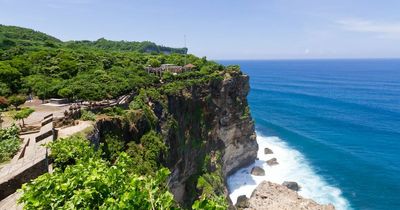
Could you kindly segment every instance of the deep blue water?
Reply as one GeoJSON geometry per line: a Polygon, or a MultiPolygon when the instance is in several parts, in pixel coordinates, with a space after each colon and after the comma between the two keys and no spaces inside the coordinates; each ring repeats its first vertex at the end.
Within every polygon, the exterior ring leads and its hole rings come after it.
{"type": "Polygon", "coordinates": [[[277,136],[285,141],[289,145],[302,153],[319,175],[330,184],[340,189],[353,209],[400,209],[400,60],[281,60],[279,61],[218,61],[224,65],[233,64],[239,64],[243,71],[250,76],[251,91],[248,98],[252,115],[256,122],[256,130],[264,134],[277,136]]]}

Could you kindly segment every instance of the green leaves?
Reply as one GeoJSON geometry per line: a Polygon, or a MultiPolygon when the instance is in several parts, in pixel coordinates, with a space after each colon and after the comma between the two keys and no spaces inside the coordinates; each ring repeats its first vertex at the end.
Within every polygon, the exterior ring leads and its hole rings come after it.
{"type": "Polygon", "coordinates": [[[13,111],[11,114],[13,119],[17,120],[21,120],[26,118],[30,116],[29,115],[33,113],[35,110],[31,108],[24,108],[18,111],[13,111]]]}
{"type": "Polygon", "coordinates": [[[27,98],[23,95],[12,95],[14,96],[10,96],[8,99],[8,102],[12,105],[16,107],[14,108],[18,108],[21,105],[25,103],[26,99],[27,98]]]}
{"type": "Polygon", "coordinates": [[[85,110],[80,111],[82,112],[80,119],[83,120],[90,121],[94,121],[96,120],[96,116],[93,112],[85,110]]]}
{"type": "Polygon", "coordinates": [[[59,168],[63,171],[68,165],[72,165],[80,161],[87,161],[91,158],[95,157],[99,157],[98,152],[95,152],[93,147],[91,146],[89,141],[79,136],[73,136],[68,138],[63,139],[59,139],[48,144],[47,147],[51,149],[50,159],[51,157],[54,162],[55,167],[59,168]]]}
{"type": "Polygon", "coordinates": [[[21,142],[18,135],[19,130],[17,126],[15,125],[5,129],[0,129],[0,163],[10,159],[19,149],[21,142]]]}
{"type": "Polygon", "coordinates": [[[131,209],[173,209],[175,205],[172,194],[167,189],[166,182],[169,172],[167,169],[161,169],[153,176],[139,176],[130,172],[130,169],[134,164],[126,153],[121,153],[118,158],[115,164],[111,165],[107,162],[98,158],[90,158],[85,161],[79,159],[76,165],[67,166],[64,171],[56,169],[52,174],[44,174],[29,184],[25,184],[22,188],[23,193],[20,199],[24,204],[24,209],[131,209]]]}

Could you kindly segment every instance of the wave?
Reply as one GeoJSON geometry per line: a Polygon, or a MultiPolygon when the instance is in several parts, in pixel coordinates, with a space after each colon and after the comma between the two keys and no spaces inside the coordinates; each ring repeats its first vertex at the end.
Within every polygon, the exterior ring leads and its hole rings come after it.
{"type": "Polygon", "coordinates": [[[258,157],[260,159],[253,164],[239,170],[228,178],[227,182],[231,200],[235,203],[238,196],[243,195],[250,197],[252,193],[259,183],[265,180],[280,184],[281,184],[285,181],[295,181],[301,186],[300,195],[306,198],[312,199],[319,203],[324,204],[332,203],[337,210],[351,209],[349,202],[343,197],[340,189],[326,182],[323,177],[319,176],[301,153],[291,147],[278,137],[270,136],[264,136],[257,134],[257,141],[259,146],[258,157]],[[253,176],[249,173],[254,166],[262,167],[266,171],[266,176],[253,176]],[[275,166],[269,166],[264,162],[274,157],[278,160],[279,164],[275,166]],[[268,147],[275,153],[266,155],[264,153],[264,148],[268,147]]]}

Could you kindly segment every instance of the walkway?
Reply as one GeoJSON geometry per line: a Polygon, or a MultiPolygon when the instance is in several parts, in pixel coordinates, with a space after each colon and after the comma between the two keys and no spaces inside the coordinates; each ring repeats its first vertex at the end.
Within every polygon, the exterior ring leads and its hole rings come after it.
{"type": "MultiPolygon", "coordinates": [[[[0,200],[4,199],[8,196],[14,193],[18,189],[25,183],[31,180],[48,171],[47,153],[47,149],[42,145],[51,142],[54,138],[53,115],[48,115],[41,122],[42,126],[39,132],[22,136],[23,140],[22,149],[14,157],[9,164],[5,165],[0,171],[0,200]]],[[[0,201],[0,207],[1,205],[3,201],[0,201]]]]}

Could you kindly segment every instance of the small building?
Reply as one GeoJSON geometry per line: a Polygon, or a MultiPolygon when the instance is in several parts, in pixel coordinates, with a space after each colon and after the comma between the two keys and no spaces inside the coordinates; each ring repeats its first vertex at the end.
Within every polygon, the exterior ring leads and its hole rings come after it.
{"type": "Polygon", "coordinates": [[[176,65],[172,64],[163,64],[159,67],[161,68],[163,72],[179,73],[182,73],[183,71],[183,67],[181,66],[176,65]]]}
{"type": "Polygon", "coordinates": [[[153,67],[149,66],[145,68],[148,73],[152,73],[160,76],[165,72],[169,72],[175,74],[181,73],[187,71],[191,71],[196,68],[196,66],[192,64],[188,64],[182,67],[174,64],[163,64],[159,67],[153,67]]]}
{"type": "Polygon", "coordinates": [[[69,102],[69,100],[65,98],[51,98],[49,101],[49,103],[54,104],[61,104],[59,105],[64,104],[68,104],[69,102]]]}

